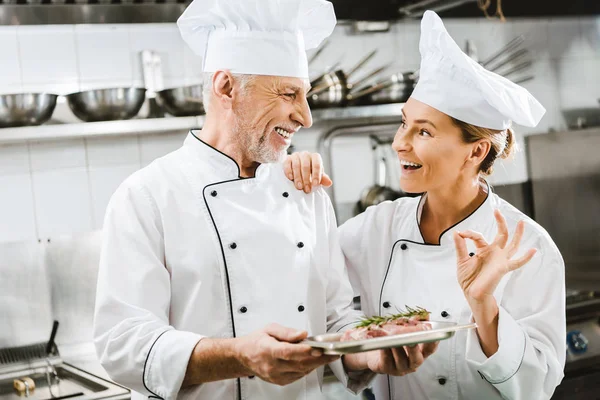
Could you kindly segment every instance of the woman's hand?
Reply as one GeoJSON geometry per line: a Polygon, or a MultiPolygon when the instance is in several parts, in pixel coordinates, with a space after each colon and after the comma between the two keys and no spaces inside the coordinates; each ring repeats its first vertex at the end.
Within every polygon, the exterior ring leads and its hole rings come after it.
{"type": "Polygon", "coordinates": [[[327,187],[331,186],[332,182],[328,175],[323,172],[323,164],[321,156],[317,153],[310,153],[305,151],[294,153],[288,156],[284,163],[284,168],[286,176],[295,183],[295,186],[298,190],[302,190],[306,193],[310,193],[312,189],[320,185],[327,187]]]}
{"type": "Polygon", "coordinates": [[[439,342],[434,342],[410,346],[372,351],[361,353],[343,355],[343,363],[347,371],[359,371],[368,369],[375,373],[396,376],[402,376],[414,372],[423,364],[424,360],[437,350],[439,342]]]}
{"type": "Polygon", "coordinates": [[[493,294],[497,286],[504,275],[521,267],[531,260],[536,252],[535,248],[528,250],[526,254],[520,258],[511,260],[518,250],[524,231],[524,221],[519,221],[513,239],[507,247],[509,236],[506,221],[499,211],[495,210],[494,214],[498,225],[498,232],[493,242],[488,244],[481,234],[473,231],[455,232],[454,238],[457,255],[457,270],[458,280],[467,300],[471,306],[488,302],[493,298],[493,294]],[[473,240],[477,248],[477,254],[471,257],[468,252],[465,239],[473,240]]]}

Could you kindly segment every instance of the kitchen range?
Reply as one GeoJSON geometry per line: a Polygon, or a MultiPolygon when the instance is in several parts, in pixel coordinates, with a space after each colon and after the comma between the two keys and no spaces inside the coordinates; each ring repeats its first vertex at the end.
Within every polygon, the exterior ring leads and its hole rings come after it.
{"type": "Polygon", "coordinates": [[[0,400],[21,400],[25,399],[38,400],[60,400],[64,399],[83,400],[123,400],[131,398],[130,391],[126,388],[97,376],[63,361],[54,340],[58,326],[58,321],[54,321],[51,337],[47,343],[38,343],[30,345],[0,349],[0,400]]]}

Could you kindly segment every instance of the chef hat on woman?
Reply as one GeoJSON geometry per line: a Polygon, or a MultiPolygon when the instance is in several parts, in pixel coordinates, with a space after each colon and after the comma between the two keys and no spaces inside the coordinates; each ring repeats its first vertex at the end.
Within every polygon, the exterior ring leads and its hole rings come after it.
{"type": "Polygon", "coordinates": [[[418,82],[411,97],[461,121],[484,128],[503,130],[511,127],[511,121],[523,126],[534,127],[539,123],[546,110],[526,89],[497,74],[487,70],[464,53],[447,32],[442,21],[434,11],[426,11],[421,22],[421,34],[420,43],[421,63],[418,82]]]}
{"type": "Polygon", "coordinates": [[[177,21],[182,37],[195,53],[203,57],[203,72],[213,72],[220,70],[228,70],[235,73],[309,78],[306,50],[317,47],[322,41],[332,33],[336,23],[336,19],[332,4],[324,0],[194,0],[177,21]]]}

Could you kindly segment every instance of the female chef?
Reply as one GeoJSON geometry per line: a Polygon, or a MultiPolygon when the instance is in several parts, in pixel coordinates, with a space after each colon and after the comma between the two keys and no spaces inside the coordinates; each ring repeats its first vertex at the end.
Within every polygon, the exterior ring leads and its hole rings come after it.
{"type": "MultiPolygon", "coordinates": [[[[564,262],[556,246],[543,228],[492,192],[484,177],[490,174],[495,160],[510,155],[514,142],[511,121],[527,126],[536,126],[546,110],[525,89],[485,69],[465,55],[451,38],[437,15],[429,10],[422,19],[420,44],[421,66],[418,84],[403,108],[403,120],[392,145],[401,162],[400,186],[406,193],[425,193],[417,198],[402,198],[372,206],[340,227],[340,240],[355,291],[360,294],[363,311],[368,315],[387,315],[407,305],[424,307],[431,312],[431,319],[459,323],[477,322],[477,329],[457,332],[453,338],[440,342],[439,349],[415,373],[400,377],[378,376],[373,388],[377,399],[549,399],[562,378],[566,351],[564,262]]],[[[321,169],[319,155],[305,153],[291,156],[286,163],[286,173],[302,189],[303,168],[314,172],[321,169]]]]}

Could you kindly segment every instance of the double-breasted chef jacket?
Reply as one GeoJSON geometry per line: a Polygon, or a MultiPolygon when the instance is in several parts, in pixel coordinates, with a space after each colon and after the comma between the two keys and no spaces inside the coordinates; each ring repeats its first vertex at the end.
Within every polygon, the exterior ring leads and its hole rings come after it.
{"type": "MultiPolygon", "coordinates": [[[[457,332],[451,339],[441,341],[438,349],[415,373],[400,377],[377,376],[374,385],[376,399],[461,399],[478,400],[505,399],[522,400],[549,399],[562,378],[566,355],[564,262],[556,246],[543,228],[491,191],[486,182],[481,183],[488,194],[485,202],[468,217],[442,234],[439,245],[425,244],[419,228],[420,215],[427,195],[415,198],[401,198],[393,202],[388,201],[369,208],[362,214],[348,221],[340,227],[340,240],[355,292],[361,296],[362,311],[367,315],[386,315],[408,306],[421,306],[430,311],[432,320],[453,322],[463,324],[472,322],[472,314],[457,280],[456,252],[452,235],[454,231],[473,230],[482,233],[488,242],[493,241],[498,231],[493,209],[499,209],[506,218],[511,238],[519,220],[524,219],[527,226],[516,258],[532,247],[539,251],[527,265],[504,276],[494,294],[499,306],[498,351],[489,358],[483,353],[475,330],[457,332]]],[[[474,244],[467,240],[470,254],[476,253],[474,244]]]]}
{"type": "MultiPolygon", "coordinates": [[[[241,178],[235,161],[200,140],[192,130],[181,148],[155,161],[126,179],[110,200],[105,219],[98,284],[94,332],[96,349],[102,364],[112,379],[132,389],[132,398],[195,399],[321,399],[322,367],[288,386],[277,386],[252,377],[219,381],[180,389],[190,356],[197,342],[203,338],[230,338],[246,335],[273,322],[307,332],[311,335],[348,329],[363,316],[352,308],[353,293],[348,279],[337,235],[337,225],[330,200],[322,189],[308,195],[295,189],[293,183],[286,178],[281,164],[260,164],[254,178],[241,178]]],[[[337,377],[353,391],[362,390],[373,376],[347,377],[339,360],[330,365],[337,377]]]]}

